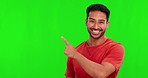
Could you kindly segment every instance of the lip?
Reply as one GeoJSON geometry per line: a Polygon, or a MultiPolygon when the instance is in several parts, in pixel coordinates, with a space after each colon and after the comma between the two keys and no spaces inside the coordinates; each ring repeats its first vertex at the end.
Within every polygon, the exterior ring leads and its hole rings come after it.
{"type": "Polygon", "coordinates": [[[102,30],[100,29],[96,29],[90,28],[90,30],[91,34],[96,35],[97,35],[101,34],[102,30]]]}
{"type": "Polygon", "coordinates": [[[92,30],[92,34],[96,35],[100,34],[101,31],[97,30],[92,30]]]}

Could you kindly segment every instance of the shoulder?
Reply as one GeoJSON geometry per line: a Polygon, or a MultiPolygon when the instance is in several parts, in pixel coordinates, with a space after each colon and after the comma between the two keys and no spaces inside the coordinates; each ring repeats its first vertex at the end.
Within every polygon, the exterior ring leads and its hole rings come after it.
{"type": "Polygon", "coordinates": [[[123,55],[124,53],[124,46],[122,44],[111,39],[110,39],[108,43],[108,47],[110,52],[113,54],[114,54],[114,53],[123,55]]]}
{"type": "Polygon", "coordinates": [[[86,41],[85,41],[81,43],[77,46],[76,45],[76,49],[82,48],[86,46],[86,41]]]}
{"type": "Polygon", "coordinates": [[[106,46],[111,47],[122,47],[123,49],[123,45],[119,42],[117,42],[109,38],[108,38],[105,44],[106,46]]]}
{"type": "Polygon", "coordinates": [[[115,54],[113,53],[118,53],[122,55],[124,54],[124,48],[122,44],[113,40],[109,38],[102,47],[102,49],[106,49],[108,53],[115,54]]]}

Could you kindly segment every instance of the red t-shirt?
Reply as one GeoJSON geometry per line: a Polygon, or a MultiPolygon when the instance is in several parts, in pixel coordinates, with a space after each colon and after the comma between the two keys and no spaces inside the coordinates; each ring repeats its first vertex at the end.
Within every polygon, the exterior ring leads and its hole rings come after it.
{"type": "MultiPolygon", "coordinates": [[[[87,42],[84,42],[77,46],[76,49],[76,50],[88,59],[97,63],[101,64],[101,62],[108,62],[112,64],[115,68],[116,69],[114,73],[113,71],[112,75],[111,73],[108,78],[116,78],[117,75],[121,64],[122,64],[124,53],[124,49],[122,45],[121,44],[114,41],[108,38],[103,44],[96,46],[88,46],[87,42]]],[[[92,78],[88,73],[87,75],[87,71],[86,73],[83,68],[77,63],[77,61],[72,58],[68,58],[67,63],[67,67],[65,75],[68,77],[79,78],[92,78]]]]}

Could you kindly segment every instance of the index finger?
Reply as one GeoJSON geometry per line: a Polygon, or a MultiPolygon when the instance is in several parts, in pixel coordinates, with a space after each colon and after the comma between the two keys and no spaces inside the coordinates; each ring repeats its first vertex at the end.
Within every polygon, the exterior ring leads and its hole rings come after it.
{"type": "Polygon", "coordinates": [[[62,35],[61,38],[67,46],[68,45],[70,44],[62,35]]]}

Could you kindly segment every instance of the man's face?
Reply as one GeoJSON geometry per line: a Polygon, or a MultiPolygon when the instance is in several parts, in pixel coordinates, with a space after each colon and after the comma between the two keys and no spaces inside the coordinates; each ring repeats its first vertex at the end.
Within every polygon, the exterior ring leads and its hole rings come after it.
{"type": "Polygon", "coordinates": [[[86,21],[87,28],[91,38],[95,39],[99,39],[100,37],[104,35],[105,31],[108,26],[109,22],[107,22],[107,19],[105,18],[107,18],[105,13],[104,13],[100,11],[91,11],[88,16],[88,19],[86,21]]]}

